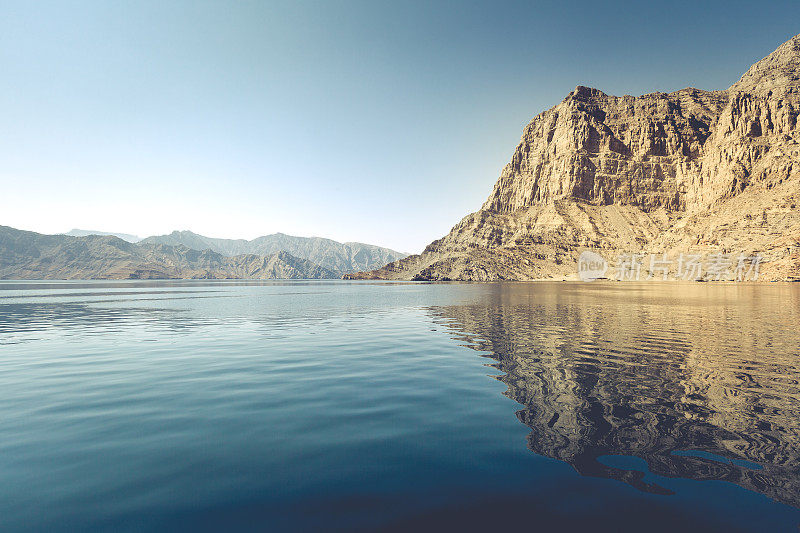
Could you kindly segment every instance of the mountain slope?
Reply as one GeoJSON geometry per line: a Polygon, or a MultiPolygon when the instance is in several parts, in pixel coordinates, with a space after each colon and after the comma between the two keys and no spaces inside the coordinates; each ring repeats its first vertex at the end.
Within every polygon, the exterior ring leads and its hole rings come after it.
{"type": "Polygon", "coordinates": [[[309,238],[292,236],[279,233],[263,236],[249,241],[242,239],[223,239],[206,237],[189,231],[175,231],[168,235],[154,236],[144,239],[142,243],[158,243],[176,246],[183,245],[196,250],[209,249],[227,256],[245,254],[268,255],[284,251],[296,257],[309,260],[323,267],[341,274],[361,270],[376,268],[402,258],[408,255],[392,250],[372,245],[352,242],[341,243],[328,239],[313,237],[309,238]]]}
{"type": "Polygon", "coordinates": [[[90,235],[82,237],[59,235],[46,235],[0,226],[0,279],[141,279],[196,278],[303,279],[331,279],[339,275],[307,260],[295,257],[285,252],[276,253],[265,257],[251,254],[228,257],[210,250],[199,251],[183,246],[172,246],[161,244],[133,244],[113,236],[90,235]]]}
{"type": "Polygon", "coordinates": [[[797,118],[800,111],[800,34],[757,63],[726,91],[710,91],[688,88],[676,92],[616,97],[580,85],[556,106],[534,117],[524,130],[521,141],[481,210],[464,218],[448,235],[430,244],[422,254],[396,261],[381,269],[346,276],[352,278],[406,279],[525,280],[574,275],[579,252],[590,248],[610,260],[622,253],[729,253],[760,254],[764,259],[761,279],[788,279],[800,276],[800,129],[797,118]]]}

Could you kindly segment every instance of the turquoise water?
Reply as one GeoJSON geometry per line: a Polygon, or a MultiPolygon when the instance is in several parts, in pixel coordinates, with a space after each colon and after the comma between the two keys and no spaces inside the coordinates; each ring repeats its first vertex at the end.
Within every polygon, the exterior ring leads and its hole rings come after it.
{"type": "Polygon", "coordinates": [[[3,531],[346,530],[483,530],[509,526],[526,530],[659,531],[797,531],[800,516],[800,287],[790,285],[674,284],[442,284],[319,282],[160,281],[156,282],[0,282],[0,527],[3,531]]]}

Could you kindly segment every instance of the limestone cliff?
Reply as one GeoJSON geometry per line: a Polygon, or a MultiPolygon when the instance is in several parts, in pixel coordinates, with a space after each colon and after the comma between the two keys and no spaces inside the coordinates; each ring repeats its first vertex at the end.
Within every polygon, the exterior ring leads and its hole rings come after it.
{"type": "Polygon", "coordinates": [[[764,257],[761,280],[800,277],[800,127],[800,34],[757,63],[727,90],[710,91],[688,88],[676,92],[617,97],[580,85],[559,104],[535,117],[524,129],[521,141],[481,209],[463,219],[448,235],[430,244],[423,253],[394,262],[378,270],[348,276],[365,279],[393,279],[524,280],[573,275],[578,254],[584,249],[595,250],[610,258],[620,253],[758,253],[764,257]]]}

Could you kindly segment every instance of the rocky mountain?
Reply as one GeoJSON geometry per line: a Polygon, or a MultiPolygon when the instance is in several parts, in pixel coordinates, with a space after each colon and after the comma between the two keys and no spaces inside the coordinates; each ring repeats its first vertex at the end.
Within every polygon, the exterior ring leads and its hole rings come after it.
{"type": "Polygon", "coordinates": [[[80,237],[84,236],[93,235],[109,235],[117,237],[128,242],[135,243],[143,240],[139,237],[134,235],[123,233],[107,232],[92,230],[73,229],[63,235],[80,237]]]}
{"type": "Polygon", "coordinates": [[[610,260],[624,253],[691,254],[729,253],[762,256],[761,280],[800,279],[800,90],[800,34],[751,67],[739,80],[726,90],[711,91],[689,88],[672,92],[618,97],[579,85],[558,105],[534,117],[524,130],[521,141],[481,209],[465,217],[446,236],[430,244],[421,254],[408,257],[376,270],[346,276],[361,279],[484,280],[527,280],[575,275],[579,252],[589,249],[610,260]]]}
{"type": "Polygon", "coordinates": [[[175,231],[167,235],[148,237],[141,242],[151,244],[165,244],[175,246],[181,245],[197,250],[209,249],[226,256],[234,256],[243,254],[270,255],[283,251],[300,258],[306,259],[323,267],[341,274],[356,271],[377,268],[407,256],[400,252],[372,245],[352,242],[342,243],[328,239],[313,237],[297,237],[278,233],[259,237],[252,240],[210,238],[187,231],[175,231]]]}
{"type": "Polygon", "coordinates": [[[144,279],[189,278],[310,279],[337,278],[339,274],[282,251],[267,255],[243,254],[229,257],[210,250],[198,251],[182,245],[173,246],[154,243],[131,243],[114,236],[89,235],[80,237],[61,235],[47,235],[0,226],[0,279],[144,279]]]}

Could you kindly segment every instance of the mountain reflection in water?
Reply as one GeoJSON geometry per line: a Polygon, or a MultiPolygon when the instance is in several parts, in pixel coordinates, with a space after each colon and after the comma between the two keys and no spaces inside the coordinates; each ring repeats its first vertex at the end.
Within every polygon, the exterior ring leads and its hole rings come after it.
{"type": "Polygon", "coordinates": [[[582,475],[616,479],[647,493],[672,494],[670,489],[647,479],[647,473],[627,463],[638,462],[612,456],[628,456],[643,459],[652,473],[663,477],[726,481],[800,508],[800,319],[800,292],[794,287],[761,287],[746,285],[677,285],[553,284],[502,284],[494,286],[491,296],[466,305],[430,307],[428,312],[473,348],[496,360],[492,366],[505,373],[497,378],[507,385],[506,395],[523,406],[516,416],[531,429],[527,444],[534,453],[568,462],[582,475]]]}

